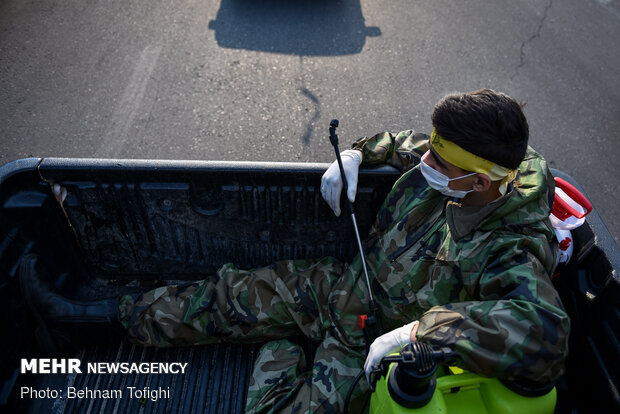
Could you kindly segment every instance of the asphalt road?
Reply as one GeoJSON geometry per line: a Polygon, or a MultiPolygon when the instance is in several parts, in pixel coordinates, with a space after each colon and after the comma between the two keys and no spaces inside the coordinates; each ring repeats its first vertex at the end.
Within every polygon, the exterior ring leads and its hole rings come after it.
{"type": "Polygon", "coordinates": [[[23,157],[72,157],[294,161],[330,162],[334,158],[326,135],[330,119],[339,118],[341,143],[346,145],[359,136],[411,128],[430,133],[430,113],[434,103],[446,93],[488,87],[505,92],[527,104],[525,111],[530,123],[531,143],[554,166],[578,179],[618,243],[620,232],[618,179],[620,148],[620,0],[421,1],[417,0],[139,0],[0,0],[0,163],[23,157]]]}

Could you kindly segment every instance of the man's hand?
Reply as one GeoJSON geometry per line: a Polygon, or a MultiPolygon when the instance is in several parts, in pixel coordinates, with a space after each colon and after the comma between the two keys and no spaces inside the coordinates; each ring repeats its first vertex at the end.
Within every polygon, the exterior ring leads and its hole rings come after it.
{"type": "Polygon", "coordinates": [[[409,343],[415,341],[416,333],[420,322],[415,321],[387,333],[377,338],[371,345],[364,367],[367,379],[370,385],[370,375],[374,367],[377,366],[381,359],[385,356],[398,350],[409,343]]]}
{"type": "MultiPolygon", "coordinates": [[[[337,216],[341,214],[340,205],[340,200],[343,184],[337,160],[334,161],[323,175],[321,185],[321,193],[323,197],[337,216]]],[[[362,161],[362,153],[358,150],[346,150],[340,153],[348,186],[347,198],[353,203],[355,199],[358,181],[359,167],[362,161]]]]}

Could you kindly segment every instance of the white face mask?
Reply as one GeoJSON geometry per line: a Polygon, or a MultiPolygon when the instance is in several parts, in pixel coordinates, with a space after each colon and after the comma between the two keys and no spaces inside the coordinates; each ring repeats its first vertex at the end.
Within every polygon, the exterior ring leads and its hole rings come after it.
{"type": "Polygon", "coordinates": [[[472,190],[467,191],[459,190],[455,190],[449,187],[449,182],[471,176],[478,173],[472,173],[451,179],[447,176],[431,167],[423,161],[421,161],[421,171],[429,186],[447,196],[461,199],[465,197],[465,195],[475,190],[472,190]]]}

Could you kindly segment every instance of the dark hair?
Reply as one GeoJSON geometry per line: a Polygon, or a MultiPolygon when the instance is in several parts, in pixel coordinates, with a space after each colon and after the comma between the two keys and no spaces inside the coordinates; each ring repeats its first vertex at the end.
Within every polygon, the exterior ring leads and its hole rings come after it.
{"type": "Polygon", "coordinates": [[[528,124],[520,104],[505,94],[488,89],[482,89],[468,93],[450,94],[441,99],[435,106],[431,117],[432,123],[438,134],[451,141],[468,151],[507,168],[516,169],[526,154],[529,135],[529,129],[528,124]]]}

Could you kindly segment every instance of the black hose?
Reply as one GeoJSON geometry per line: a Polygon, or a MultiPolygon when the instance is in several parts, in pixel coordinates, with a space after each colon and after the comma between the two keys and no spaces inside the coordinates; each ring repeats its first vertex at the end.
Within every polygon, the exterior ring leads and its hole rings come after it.
{"type": "Polygon", "coordinates": [[[366,372],[362,369],[353,382],[350,387],[348,391],[345,399],[344,410],[343,409],[344,414],[348,414],[348,410],[350,399],[355,388],[355,387],[365,373],[366,372]]]}

